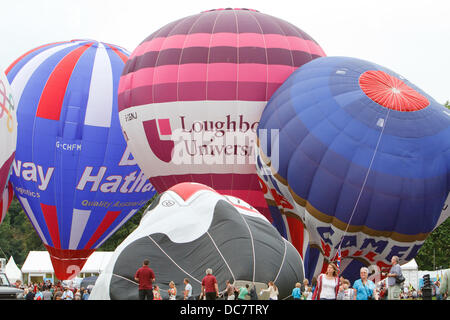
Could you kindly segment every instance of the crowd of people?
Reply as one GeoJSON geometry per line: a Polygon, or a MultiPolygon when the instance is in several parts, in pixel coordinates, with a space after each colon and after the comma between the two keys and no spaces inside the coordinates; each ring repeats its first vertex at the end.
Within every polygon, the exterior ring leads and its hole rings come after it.
{"type": "MultiPolygon", "coordinates": [[[[321,274],[317,277],[313,277],[310,285],[308,278],[301,283],[296,283],[289,298],[296,300],[386,300],[417,299],[422,298],[422,291],[414,289],[412,286],[406,287],[397,255],[393,256],[391,260],[392,266],[389,271],[383,274],[386,278],[376,284],[369,278],[369,269],[363,266],[360,270],[360,277],[352,283],[347,279],[339,275],[339,271],[337,267],[333,262],[329,264],[325,273],[321,274]]],[[[216,300],[214,299],[237,300],[244,300],[249,298],[251,300],[258,300],[262,298],[264,293],[269,293],[263,297],[273,300],[278,300],[279,292],[277,287],[273,281],[269,281],[267,285],[267,289],[260,290],[258,295],[255,283],[248,283],[236,288],[229,279],[226,281],[224,290],[219,292],[217,281],[210,268],[208,268],[202,282],[200,295],[194,297],[191,286],[188,279],[184,279],[184,284],[183,299],[188,300],[195,299],[216,300]]],[[[169,299],[175,300],[177,295],[177,290],[173,282],[171,282],[168,289],[169,299]]],[[[161,294],[158,286],[154,286],[153,292],[155,299],[161,299],[161,294]]],[[[437,300],[444,298],[439,292],[439,282],[435,283],[437,300]]],[[[142,279],[136,278],[141,289],[141,283],[149,283],[142,279]]],[[[145,261],[143,267],[151,270],[148,266],[148,261],[145,261]]]]}
{"type": "Polygon", "coordinates": [[[39,283],[33,283],[26,285],[20,283],[16,283],[17,288],[23,289],[22,299],[27,300],[88,300],[90,294],[91,288],[78,288],[66,286],[60,281],[54,284],[49,280],[39,283]]]}
{"type": "MultiPolygon", "coordinates": [[[[422,291],[406,285],[397,279],[402,277],[401,269],[398,263],[398,257],[394,256],[391,261],[393,266],[384,275],[387,279],[376,284],[369,279],[369,270],[365,267],[360,268],[360,278],[352,283],[347,279],[339,275],[339,270],[333,262],[329,264],[325,273],[312,278],[311,284],[307,279],[295,284],[290,295],[286,298],[297,300],[385,300],[422,299],[422,291]]],[[[266,289],[261,289],[257,292],[256,283],[247,283],[238,287],[232,284],[230,280],[226,281],[224,290],[220,292],[216,277],[213,274],[212,269],[208,268],[202,281],[200,294],[194,295],[192,286],[186,277],[183,282],[184,286],[183,291],[178,293],[175,283],[171,280],[167,293],[169,300],[175,300],[181,297],[185,300],[193,300],[197,299],[212,300],[220,299],[231,300],[259,300],[263,299],[278,300],[279,291],[274,281],[268,281],[266,289]]],[[[48,280],[44,282],[25,285],[17,282],[16,286],[24,290],[22,298],[26,300],[88,300],[92,286],[77,288],[65,285],[60,281],[55,284],[48,280]]],[[[135,273],[135,279],[139,285],[139,300],[162,300],[161,290],[159,286],[155,284],[155,274],[149,266],[149,260],[144,260],[142,267],[135,273]]],[[[438,300],[447,298],[446,292],[440,292],[440,282],[436,281],[433,285],[436,298],[438,300]]]]}
{"type": "MultiPolygon", "coordinates": [[[[365,267],[360,268],[360,278],[352,283],[347,279],[339,275],[339,270],[333,262],[329,264],[325,273],[321,274],[317,277],[313,277],[310,284],[307,278],[301,283],[296,283],[289,298],[296,300],[386,300],[417,299],[422,297],[422,292],[411,287],[405,286],[403,277],[398,257],[394,256],[391,260],[392,266],[389,271],[384,273],[385,279],[376,284],[369,279],[369,270],[365,267]]],[[[230,280],[226,281],[224,290],[219,292],[217,280],[209,267],[205,276],[202,280],[201,291],[199,295],[194,296],[191,286],[188,279],[184,279],[184,288],[182,295],[185,300],[201,299],[210,300],[220,299],[231,300],[258,300],[263,299],[278,300],[279,290],[273,281],[269,281],[266,288],[257,292],[255,283],[248,283],[238,287],[234,286],[230,280]]],[[[154,275],[146,259],[143,266],[136,274],[135,280],[139,283],[140,297],[142,288],[150,288],[154,275]],[[146,280],[138,274],[143,274],[141,269],[147,270],[151,275],[150,279],[146,280]]],[[[169,300],[177,299],[177,289],[172,281],[168,290],[169,300]]],[[[154,300],[161,300],[161,292],[159,287],[155,285],[153,289],[154,300]]],[[[439,292],[439,283],[435,283],[437,299],[444,298],[439,292]]]]}

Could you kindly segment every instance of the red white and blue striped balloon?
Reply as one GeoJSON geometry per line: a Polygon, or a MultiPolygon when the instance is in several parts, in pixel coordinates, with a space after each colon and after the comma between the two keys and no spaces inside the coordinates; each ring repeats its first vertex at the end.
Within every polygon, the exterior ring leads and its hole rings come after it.
{"type": "Polygon", "coordinates": [[[249,203],[262,213],[272,222],[272,218],[263,194],[255,165],[255,147],[256,129],[263,109],[273,93],[295,69],[312,60],[325,54],[318,44],[307,34],[295,26],[278,18],[252,10],[244,9],[220,9],[207,11],[172,22],[150,35],[134,50],[124,69],[119,86],[119,103],[120,121],[128,143],[139,165],[149,177],[158,192],[163,192],[179,182],[195,182],[205,184],[224,194],[235,196],[249,203]]]}
{"type": "Polygon", "coordinates": [[[154,195],[154,189],[136,164],[126,145],[120,126],[117,109],[117,91],[121,73],[128,56],[128,52],[119,46],[88,40],[75,40],[44,45],[28,52],[16,60],[7,70],[7,75],[16,98],[18,107],[18,147],[12,167],[11,180],[20,203],[49,252],[57,279],[65,279],[73,277],[81,270],[89,255],[120,227],[154,195]]]}

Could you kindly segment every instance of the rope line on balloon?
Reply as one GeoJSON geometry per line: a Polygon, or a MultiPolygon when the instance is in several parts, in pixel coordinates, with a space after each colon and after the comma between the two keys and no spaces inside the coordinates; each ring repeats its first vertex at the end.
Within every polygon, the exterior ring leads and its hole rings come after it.
{"type": "Polygon", "coordinates": [[[283,239],[284,249],[283,257],[281,262],[280,267],[276,276],[273,282],[276,283],[278,279],[278,278],[281,273],[282,268],[286,260],[287,248],[287,240],[285,239],[283,239]]]}
{"type": "MultiPolygon", "coordinates": [[[[253,266],[253,271],[252,282],[255,282],[256,268],[256,256],[255,251],[254,238],[250,227],[247,221],[244,216],[237,211],[235,211],[244,222],[249,232],[251,245],[252,247],[253,266]]],[[[233,278],[234,280],[234,276],[233,274],[233,278]]],[[[231,272],[231,269],[230,270],[231,272]]]]}
{"type": "Polygon", "coordinates": [[[212,237],[209,231],[206,232],[206,233],[209,237],[222,259],[225,263],[231,274],[233,279],[233,282],[237,281],[236,280],[234,273],[233,273],[231,268],[220,250],[212,237]]]}
{"type": "Polygon", "coordinates": [[[136,285],[138,285],[140,284],[136,282],[120,275],[113,273],[111,274],[114,276],[130,282],[136,285]]]}
{"type": "MultiPolygon", "coordinates": [[[[357,198],[350,217],[346,225],[346,227],[342,236],[337,250],[338,259],[340,263],[341,248],[344,238],[347,233],[353,217],[355,213],[364,190],[370,173],[373,165],[376,154],[377,154],[380,143],[385,130],[391,109],[387,108],[388,110],[385,118],[382,124],[382,128],[373,154],[367,171],[357,198]]],[[[333,250],[333,258],[337,255],[333,250]]],[[[381,118],[379,118],[377,124],[378,124],[381,118]]],[[[332,258],[334,259],[330,261],[336,261],[336,259],[332,258]]],[[[340,269],[338,266],[339,272],[340,274],[340,269]]]]}
{"type": "Polygon", "coordinates": [[[156,241],[149,235],[150,236],[146,236],[161,250],[161,252],[165,254],[168,259],[184,273],[188,276],[194,280],[198,283],[201,283],[201,281],[190,274],[185,270],[171,258],[156,241]]]}

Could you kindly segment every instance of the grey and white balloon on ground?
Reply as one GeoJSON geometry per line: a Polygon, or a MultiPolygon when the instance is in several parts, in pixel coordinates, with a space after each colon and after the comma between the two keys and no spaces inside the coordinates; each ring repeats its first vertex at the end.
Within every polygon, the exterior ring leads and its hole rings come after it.
{"type": "Polygon", "coordinates": [[[304,269],[301,257],[292,244],[283,238],[264,216],[252,207],[238,198],[221,195],[209,187],[196,183],[180,183],[158,196],[145,212],[138,227],[119,245],[105,270],[100,276],[91,294],[90,299],[138,299],[138,285],[134,279],[135,272],[141,266],[144,259],[149,259],[156,278],[155,282],[160,288],[163,299],[167,297],[167,289],[170,281],[174,281],[177,288],[177,299],[183,299],[183,279],[188,278],[193,288],[193,296],[199,296],[201,289],[201,282],[207,268],[211,268],[217,279],[220,291],[224,290],[226,280],[236,283],[254,283],[259,284],[274,281],[279,290],[279,300],[289,296],[295,283],[304,280],[304,269]]]}

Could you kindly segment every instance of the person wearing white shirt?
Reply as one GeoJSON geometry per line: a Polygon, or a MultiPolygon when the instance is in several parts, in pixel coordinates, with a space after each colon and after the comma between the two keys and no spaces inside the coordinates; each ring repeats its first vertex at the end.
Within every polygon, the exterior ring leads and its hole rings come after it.
{"type": "Polygon", "coordinates": [[[184,281],[185,286],[184,295],[184,300],[193,300],[192,293],[192,286],[187,278],[185,278],[184,281]]]}
{"type": "Polygon", "coordinates": [[[62,300],[73,300],[73,292],[67,287],[66,287],[64,292],[62,296],[62,300]]]}
{"type": "Polygon", "coordinates": [[[265,289],[261,291],[260,295],[264,292],[269,292],[269,300],[278,300],[278,296],[279,292],[277,287],[276,286],[273,281],[269,281],[268,284],[268,289],[265,289]]]}

